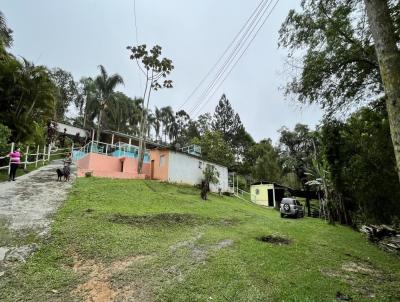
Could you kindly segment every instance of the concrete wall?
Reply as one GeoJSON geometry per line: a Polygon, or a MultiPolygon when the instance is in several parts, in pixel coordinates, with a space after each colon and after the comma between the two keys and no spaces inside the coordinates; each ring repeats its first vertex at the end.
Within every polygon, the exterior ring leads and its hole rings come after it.
{"type": "Polygon", "coordinates": [[[228,168],[212,163],[205,161],[200,158],[189,156],[179,152],[169,151],[168,181],[177,183],[181,183],[193,185],[200,184],[203,177],[203,171],[207,164],[213,165],[219,173],[219,184],[215,185],[210,185],[210,190],[213,192],[218,192],[218,188],[221,188],[223,193],[229,190],[228,181],[228,168]]]}
{"type": "Polygon", "coordinates": [[[152,150],[150,153],[150,161],[154,161],[154,170],[153,179],[164,181],[168,181],[169,160],[169,151],[167,150],[152,150]],[[160,159],[162,155],[163,157],[163,162],[161,166],[160,162],[160,159]]]}
{"type": "Polygon", "coordinates": [[[94,153],[90,153],[81,159],[77,161],[78,177],[84,176],[86,172],[92,172],[93,176],[114,178],[135,179],[144,179],[145,177],[150,178],[150,164],[143,164],[143,174],[139,175],[137,173],[137,167],[138,163],[136,159],[132,158],[124,157],[115,157],[94,153]]]}
{"type": "Polygon", "coordinates": [[[64,129],[67,129],[66,134],[74,136],[78,133],[79,133],[81,138],[86,138],[89,132],[81,128],[76,127],[61,123],[57,122],[57,131],[60,133],[64,133],[64,129]]]}
{"type": "MultiPolygon", "coordinates": [[[[251,195],[255,197],[252,198],[255,198],[254,201],[257,204],[265,206],[269,206],[268,190],[274,190],[274,185],[272,184],[261,184],[259,185],[252,185],[250,189],[251,195]],[[257,191],[258,189],[258,193],[257,195],[257,191]]],[[[275,205],[276,204],[274,200],[274,207],[275,205]]]]}

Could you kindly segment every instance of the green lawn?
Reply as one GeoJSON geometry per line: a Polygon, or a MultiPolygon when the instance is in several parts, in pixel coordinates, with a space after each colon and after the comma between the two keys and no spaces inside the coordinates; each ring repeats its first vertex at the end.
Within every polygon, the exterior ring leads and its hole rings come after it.
{"type": "Polygon", "coordinates": [[[84,178],[77,181],[66,204],[55,217],[51,238],[41,244],[41,248],[26,264],[0,278],[0,301],[241,301],[336,301],[337,292],[356,301],[400,301],[400,257],[387,254],[368,242],[358,233],[346,227],[329,225],[318,219],[281,219],[278,212],[228,197],[211,196],[209,201],[202,202],[197,189],[150,181],[130,181],[84,178]],[[262,242],[256,239],[266,235],[278,235],[291,240],[291,244],[280,245],[262,242]]]}

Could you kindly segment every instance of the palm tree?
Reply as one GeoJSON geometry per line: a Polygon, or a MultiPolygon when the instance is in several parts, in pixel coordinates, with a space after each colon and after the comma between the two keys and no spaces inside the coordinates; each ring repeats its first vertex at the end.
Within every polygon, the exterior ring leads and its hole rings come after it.
{"type": "Polygon", "coordinates": [[[162,124],[163,122],[164,132],[163,130],[164,134],[165,142],[166,142],[170,124],[172,123],[174,119],[174,115],[173,110],[170,105],[162,108],[161,107],[162,124]]]}
{"type": "Polygon", "coordinates": [[[156,136],[156,140],[158,140],[159,139],[161,126],[162,120],[162,113],[160,109],[156,107],[155,108],[155,118],[154,123],[153,123],[156,136]]]}
{"type": "Polygon", "coordinates": [[[12,35],[12,30],[9,28],[7,26],[4,15],[0,10],[0,45],[2,45],[8,48],[12,45],[13,40],[12,35]]]}
{"type": "Polygon", "coordinates": [[[129,131],[130,133],[135,135],[139,135],[139,124],[141,119],[142,113],[142,106],[143,100],[140,98],[135,98],[129,105],[128,114],[129,116],[128,121],[129,126],[129,131]]]}
{"type": "Polygon", "coordinates": [[[98,100],[99,113],[98,118],[97,137],[97,141],[99,141],[100,135],[101,125],[102,119],[102,115],[105,109],[108,105],[113,99],[114,90],[118,84],[124,84],[123,80],[121,76],[117,74],[115,74],[108,76],[107,72],[104,67],[105,66],[100,65],[100,74],[95,80],[96,86],[100,93],[100,97],[98,100]]]}
{"type": "Polygon", "coordinates": [[[156,119],[154,114],[149,110],[149,112],[147,114],[147,137],[150,138],[150,135],[152,127],[154,128],[155,123],[156,119]]]}

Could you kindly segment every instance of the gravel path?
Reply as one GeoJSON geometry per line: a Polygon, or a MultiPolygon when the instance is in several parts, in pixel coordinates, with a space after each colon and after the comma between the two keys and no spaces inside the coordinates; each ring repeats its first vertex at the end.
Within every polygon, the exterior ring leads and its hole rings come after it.
{"type": "Polygon", "coordinates": [[[16,231],[23,230],[32,230],[36,232],[46,233],[49,229],[51,221],[51,215],[55,212],[65,199],[74,179],[74,168],[72,165],[71,178],[70,182],[57,182],[57,176],[56,169],[62,167],[62,160],[56,160],[43,167],[25,175],[18,177],[15,181],[0,183],[0,220],[5,220],[9,228],[16,231]]]}

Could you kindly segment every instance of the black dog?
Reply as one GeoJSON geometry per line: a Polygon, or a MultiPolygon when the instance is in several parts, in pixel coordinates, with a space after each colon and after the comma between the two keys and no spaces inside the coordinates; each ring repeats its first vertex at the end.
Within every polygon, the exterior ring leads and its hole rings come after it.
{"type": "Polygon", "coordinates": [[[57,181],[62,181],[62,178],[64,175],[63,171],[60,169],[58,169],[56,170],[58,177],[57,181]]]}

